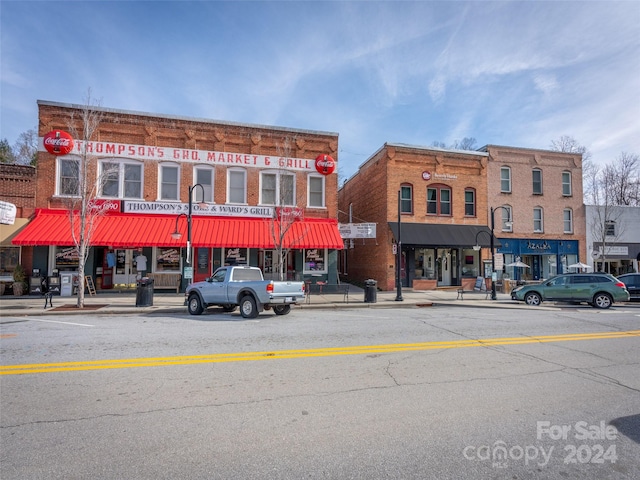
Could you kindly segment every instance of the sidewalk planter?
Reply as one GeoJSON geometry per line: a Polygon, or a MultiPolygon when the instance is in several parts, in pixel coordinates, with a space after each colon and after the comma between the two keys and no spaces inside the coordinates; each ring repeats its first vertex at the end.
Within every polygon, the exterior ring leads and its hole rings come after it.
{"type": "Polygon", "coordinates": [[[14,282],[13,285],[13,290],[14,296],[23,296],[26,286],[25,282],[26,276],[24,269],[21,265],[17,265],[13,273],[14,282]]]}

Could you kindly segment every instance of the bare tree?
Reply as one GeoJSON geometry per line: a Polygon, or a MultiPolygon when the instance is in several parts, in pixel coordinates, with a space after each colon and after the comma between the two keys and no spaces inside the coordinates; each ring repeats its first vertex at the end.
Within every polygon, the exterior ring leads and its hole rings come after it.
{"type": "MultiPolygon", "coordinates": [[[[297,192],[296,185],[296,174],[281,166],[276,173],[263,177],[263,189],[265,185],[274,192],[274,202],[276,206],[272,217],[269,221],[270,233],[274,244],[275,254],[274,264],[276,268],[276,273],[280,281],[285,280],[285,270],[286,260],[290,251],[300,245],[307,233],[306,229],[294,236],[290,232],[293,228],[295,223],[303,219],[304,209],[298,206],[304,198],[304,193],[297,192]]],[[[286,138],[282,144],[277,145],[278,156],[285,159],[292,157],[292,146],[295,142],[295,138],[286,138]]]]}
{"type": "Polygon", "coordinates": [[[472,151],[477,149],[476,146],[477,142],[474,137],[465,137],[461,140],[455,140],[448,148],[444,142],[436,141],[432,142],[432,146],[438,148],[460,150],[468,150],[472,151]]]}
{"type": "Polygon", "coordinates": [[[30,165],[35,166],[37,161],[38,147],[38,141],[39,141],[37,129],[33,128],[21,133],[13,148],[15,159],[15,163],[23,165],[30,165]]]}
{"type": "Polygon", "coordinates": [[[634,155],[624,152],[622,152],[617,159],[605,168],[604,174],[607,178],[607,185],[611,188],[612,202],[615,205],[640,206],[640,159],[638,155],[634,155]]]}
{"type": "Polygon", "coordinates": [[[69,178],[73,178],[67,186],[68,192],[76,193],[65,198],[69,216],[73,241],[78,257],[78,270],[79,278],[77,308],[83,308],[85,299],[84,290],[85,283],[84,276],[86,262],[90,251],[91,240],[100,219],[105,213],[104,206],[95,201],[102,187],[113,172],[109,170],[98,172],[97,158],[91,154],[86,145],[93,140],[96,135],[103,117],[103,113],[97,109],[99,102],[93,99],[89,88],[82,108],[78,114],[71,114],[68,125],[69,132],[76,141],[80,141],[79,156],[78,161],[70,161],[65,164],[72,174],[69,178]]]}
{"type": "Polygon", "coordinates": [[[7,139],[2,139],[0,142],[0,163],[11,164],[15,163],[15,157],[12,149],[7,139]]]}

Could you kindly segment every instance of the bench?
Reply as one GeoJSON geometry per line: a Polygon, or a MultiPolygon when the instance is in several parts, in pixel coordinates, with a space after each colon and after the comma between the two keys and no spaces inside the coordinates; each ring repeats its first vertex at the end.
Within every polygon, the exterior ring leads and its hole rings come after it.
{"type": "Polygon", "coordinates": [[[320,281],[316,283],[312,283],[307,281],[305,286],[306,296],[306,303],[310,303],[310,299],[312,292],[314,292],[320,295],[325,294],[343,294],[343,302],[349,303],[349,284],[330,284],[326,282],[320,281]]]}
{"type": "Polygon", "coordinates": [[[470,290],[465,290],[462,288],[458,288],[457,291],[457,300],[464,300],[464,294],[485,294],[485,300],[488,298],[491,293],[491,290],[485,289],[487,288],[470,290]]]}
{"type": "Polygon", "coordinates": [[[179,293],[181,281],[181,274],[159,273],[151,273],[147,275],[149,278],[154,280],[154,290],[161,289],[168,289],[172,290],[175,289],[176,293],[179,293]]]}

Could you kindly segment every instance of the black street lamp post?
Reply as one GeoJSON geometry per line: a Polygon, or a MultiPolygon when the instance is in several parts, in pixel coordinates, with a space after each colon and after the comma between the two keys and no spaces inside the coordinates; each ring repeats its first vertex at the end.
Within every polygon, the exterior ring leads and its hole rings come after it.
{"type": "MultiPolygon", "coordinates": [[[[494,239],[494,214],[496,210],[501,209],[505,210],[508,214],[508,217],[510,220],[510,209],[504,206],[500,206],[495,208],[493,207],[490,208],[491,220],[491,231],[490,246],[492,262],[492,275],[491,300],[497,300],[496,289],[496,285],[497,275],[495,269],[495,262],[494,239]]],[[[512,222],[510,221],[507,224],[512,222]]]]}
{"type": "Polygon", "coordinates": [[[395,301],[403,301],[402,290],[402,274],[401,270],[402,262],[401,221],[401,189],[398,192],[398,220],[397,224],[398,232],[398,236],[396,245],[397,249],[396,253],[397,255],[396,261],[397,267],[397,275],[396,282],[397,292],[396,296],[395,301]]]}
{"type": "Polygon", "coordinates": [[[180,213],[176,218],[176,226],[175,230],[172,234],[172,237],[176,239],[180,239],[182,235],[178,230],[178,221],[181,216],[186,216],[187,220],[187,243],[186,258],[183,270],[182,283],[183,290],[193,277],[193,272],[191,263],[192,224],[193,202],[193,192],[197,186],[202,189],[203,202],[199,202],[200,207],[206,206],[206,202],[204,202],[204,196],[205,194],[203,185],[198,183],[192,186],[189,186],[188,193],[188,214],[180,213]],[[186,279],[188,271],[189,277],[186,279]]]}

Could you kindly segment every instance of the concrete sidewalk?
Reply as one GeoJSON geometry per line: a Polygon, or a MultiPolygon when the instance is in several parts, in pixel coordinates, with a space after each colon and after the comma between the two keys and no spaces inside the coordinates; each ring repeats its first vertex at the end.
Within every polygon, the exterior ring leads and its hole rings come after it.
{"type": "MultiPolygon", "coordinates": [[[[117,292],[101,291],[94,296],[86,295],[84,309],[76,308],[76,297],[52,296],[53,307],[44,308],[45,302],[44,298],[39,296],[27,296],[15,297],[7,295],[0,297],[0,318],[7,317],[43,315],[60,315],[79,314],[83,315],[106,314],[187,313],[184,294],[169,293],[155,291],[153,298],[153,306],[136,307],[136,291],[132,290],[117,292]]],[[[397,291],[377,292],[376,303],[365,303],[364,291],[357,287],[351,286],[348,298],[341,294],[311,294],[304,303],[294,306],[294,310],[325,308],[331,309],[358,308],[413,308],[441,306],[445,305],[461,307],[486,308],[528,309],[532,308],[520,302],[512,301],[509,295],[499,294],[494,302],[483,293],[465,293],[463,300],[459,299],[456,290],[414,291],[410,289],[402,289],[402,301],[396,301],[397,291]]],[[[533,308],[557,310],[552,304],[533,308]]]]}

